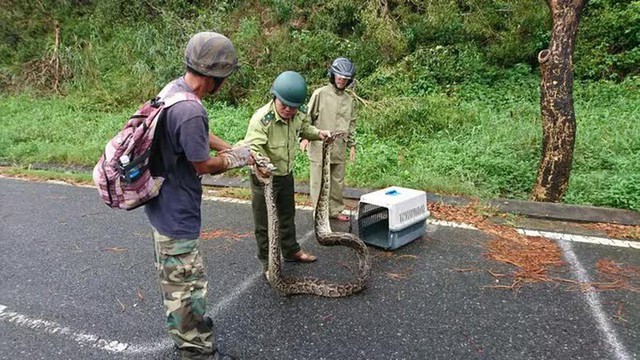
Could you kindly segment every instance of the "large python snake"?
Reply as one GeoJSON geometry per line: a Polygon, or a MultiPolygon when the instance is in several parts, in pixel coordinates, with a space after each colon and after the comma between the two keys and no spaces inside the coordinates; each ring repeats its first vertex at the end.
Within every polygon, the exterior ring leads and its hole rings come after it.
{"type": "MultiPolygon", "coordinates": [[[[355,281],[344,283],[334,283],[313,277],[290,277],[285,275],[282,270],[282,256],[279,241],[279,229],[276,206],[274,201],[272,175],[265,177],[258,176],[264,187],[264,192],[267,209],[269,243],[268,248],[268,265],[267,278],[272,287],[284,295],[309,294],[327,297],[345,297],[362,291],[365,287],[370,274],[371,262],[368,248],[360,238],[353,234],[342,232],[332,232],[329,222],[330,148],[335,139],[347,136],[341,132],[337,132],[323,142],[322,157],[322,174],[320,191],[314,213],[314,228],[317,241],[323,246],[346,246],[354,250],[358,260],[358,269],[355,281]]],[[[256,161],[256,166],[264,166],[271,165],[256,161]]]]}

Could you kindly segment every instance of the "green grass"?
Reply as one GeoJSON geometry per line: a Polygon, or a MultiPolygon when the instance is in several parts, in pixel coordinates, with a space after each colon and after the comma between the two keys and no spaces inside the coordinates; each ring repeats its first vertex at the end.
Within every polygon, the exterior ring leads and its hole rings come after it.
{"type": "Polygon", "coordinates": [[[89,185],[93,186],[92,174],[69,171],[32,170],[28,168],[14,167],[0,167],[0,174],[18,177],[26,179],[47,180],[56,180],[79,185],[89,185]]]}
{"type": "Polygon", "coordinates": [[[89,165],[96,161],[104,149],[106,142],[122,126],[134,108],[122,109],[116,112],[109,112],[104,109],[83,103],[71,97],[65,98],[37,98],[24,95],[15,97],[10,97],[0,101],[0,159],[20,164],[39,163],[53,163],[67,165],[89,165]]]}
{"type": "MultiPolygon", "coordinates": [[[[423,96],[389,97],[359,105],[358,148],[357,161],[348,165],[346,182],[350,186],[376,188],[391,185],[410,187],[439,193],[456,194],[485,198],[498,197],[526,199],[535,179],[540,153],[542,131],[539,111],[537,80],[532,77],[495,83],[491,86],[461,85],[423,96]]],[[[572,175],[565,202],[640,210],[640,110],[639,79],[631,79],[619,84],[605,82],[576,84],[574,96],[578,127],[572,175]]],[[[40,98],[21,95],[0,98],[0,160],[25,166],[31,163],[47,163],[92,166],[99,157],[107,140],[117,132],[138,104],[122,109],[108,109],[72,96],[40,98]]],[[[253,109],[247,105],[231,106],[208,103],[211,131],[233,144],[242,139],[253,109]]],[[[301,154],[297,159],[296,176],[301,181],[308,180],[308,160],[301,154]]]]}

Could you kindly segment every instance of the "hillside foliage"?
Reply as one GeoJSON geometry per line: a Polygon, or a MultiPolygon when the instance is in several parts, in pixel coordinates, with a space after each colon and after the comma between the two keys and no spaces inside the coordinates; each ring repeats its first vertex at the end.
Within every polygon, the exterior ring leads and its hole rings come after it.
{"type": "MultiPolygon", "coordinates": [[[[537,53],[548,45],[551,27],[550,13],[544,0],[155,0],[37,0],[31,1],[3,0],[0,9],[0,160],[21,164],[36,162],[90,165],[99,157],[105,142],[139,103],[152,97],[167,82],[183,73],[183,49],[191,34],[209,29],[227,35],[236,45],[242,66],[207,107],[216,113],[211,119],[211,129],[230,141],[241,140],[250,114],[269,97],[268,91],[274,78],[283,70],[296,70],[305,76],[311,90],[326,83],[328,66],[334,57],[345,56],[356,62],[358,73],[353,91],[358,98],[358,161],[347,169],[347,184],[368,187],[403,185],[438,192],[491,197],[528,198],[540,157],[541,128],[537,53]]],[[[577,137],[573,172],[565,202],[640,209],[640,73],[640,0],[590,0],[582,13],[575,56],[577,137]]],[[[296,174],[301,181],[308,178],[306,158],[300,156],[296,174]]]]}
{"type": "MultiPolygon", "coordinates": [[[[399,88],[406,95],[420,95],[437,90],[441,86],[464,83],[492,83],[506,76],[504,70],[515,69],[536,73],[536,54],[548,44],[551,24],[547,6],[542,0],[431,0],[427,1],[317,0],[272,0],[258,1],[170,0],[148,1],[106,0],[39,0],[32,2],[5,0],[0,17],[0,87],[4,91],[20,91],[26,88],[70,94],[77,92],[93,95],[98,101],[109,104],[129,103],[132,98],[146,98],[162,84],[182,71],[181,57],[184,44],[193,33],[204,30],[215,30],[230,36],[240,52],[243,68],[224,94],[224,99],[234,103],[259,98],[275,76],[284,69],[293,69],[302,73],[313,83],[324,81],[327,66],[335,56],[347,56],[358,65],[359,79],[374,77],[395,93],[389,94],[377,88],[367,88],[376,97],[395,96],[399,88]],[[400,70],[405,78],[386,79],[385,74],[400,70]],[[59,36],[56,44],[56,26],[59,36]]],[[[637,74],[640,68],[640,1],[616,0],[591,0],[585,9],[580,29],[575,61],[577,79],[618,80],[637,74]]]]}

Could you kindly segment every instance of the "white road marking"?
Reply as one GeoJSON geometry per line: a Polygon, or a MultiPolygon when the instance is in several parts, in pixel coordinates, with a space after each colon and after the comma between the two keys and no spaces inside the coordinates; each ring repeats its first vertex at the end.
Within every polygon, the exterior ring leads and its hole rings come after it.
{"type": "MultiPolygon", "coordinates": [[[[212,196],[204,194],[203,195],[203,200],[213,201],[217,201],[230,203],[247,204],[251,204],[250,200],[232,198],[224,197],[212,196]]],[[[295,205],[296,209],[301,210],[305,210],[312,211],[314,207],[303,205],[295,205]]]]}
{"type": "Polygon", "coordinates": [[[425,223],[438,226],[450,227],[461,228],[466,229],[477,230],[477,228],[470,224],[453,222],[441,220],[431,219],[427,219],[425,223]]]}
{"type": "Polygon", "coordinates": [[[247,204],[251,204],[250,200],[232,198],[224,197],[212,196],[204,194],[203,195],[203,200],[213,201],[217,201],[231,203],[247,204]]]}
{"type": "MultiPolygon", "coordinates": [[[[515,229],[520,233],[527,236],[537,236],[557,240],[586,243],[629,248],[640,249],[640,241],[635,241],[621,240],[602,237],[577,235],[547,231],[543,231],[520,228],[515,229]]],[[[470,224],[447,221],[428,218],[426,221],[427,224],[439,226],[476,230],[478,229],[470,224]]],[[[250,204],[252,201],[224,197],[204,196],[206,200],[246,204],[250,204]]],[[[296,206],[296,209],[312,211],[314,207],[306,206],[296,206]]],[[[353,218],[357,220],[357,212],[353,214],[353,218]]],[[[350,215],[346,209],[343,213],[350,215]]]]}
{"type": "MultiPolygon", "coordinates": [[[[261,271],[252,274],[248,277],[239,285],[234,288],[229,295],[222,298],[219,302],[215,304],[211,310],[206,313],[214,319],[217,318],[220,313],[224,311],[239,299],[245,291],[251,288],[255,282],[263,276],[261,271]]],[[[139,345],[130,345],[123,353],[130,354],[151,354],[163,351],[172,346],[172,342],[168,339],[165,341],[141,344],[139,345]]],[[[313,237],[314,232],[312,231],[305,234],[300,242],[304,243],[313,237]]]]}
{"type": "Polygon", "coordinates": [[[155,354],[164,351],[169,348],[173,346],[173,342],[167,336],[163,341],[153,342],[134,345],[130,345],[121,353],[129,355],[134,355],[155,354]]]}
{"type": "MultiPolygon", "coordinates": [[[[602,307],[598,292],[593,291],[582,292],[596,322],[599,330],[610,347],[615,359],[622,360],[633,360],[628,352],[618,339],[617,333],[608,318],[602,307]]],[[[575,277],[582,283],[589,284],[591,280],[587,272],[581,264],[573,250],[571,242],[559,241],[558,244],[562,249],[566,259],[570,263],[575,277]]]]}
{"type": "MultiPolygon", "coordinates": [[[[112,353],[117,353],[129,355],[134,355],[153,354],[164,351],[174,345],[168,338],[162,341],[137,344],[129,344],[113,340],[102,339],[98,336],[74,330],[51,321],[34,318],[8,310],[7,306],[0,304],[0,320],[5,321],[40,332],[63,336],[76,342],[81,346],[89,346],[112,353]]],[[[253,274],[244,281],[227,296],[217,303],[209,313],[214,318],[236,300],[262,275],[261,271],[253,274]]],[[[205,200],[221,201],[245,204],[250,204],[250,201],[236,199],[205,196],[205,200]]],[[[313,235],[313,231],[309,231],[303,238],[302,242],[306,241],[313,235]]],[[[313,208],[306,206],[297,206],[296,208],[302,210],[313,210],[313,208]]],[[[60,182],[59,185],[68,185],[70,184],[60,182]]]]}
{"type": "MultiPolygon", "coordinates": [[[[172,346],[172,342],[168,339],[161,341],[133,345],[113,340],[102,339],[98,336],[76,331],[51,321],[36,319],[11,311],[7,311],[7,306],[0,305],[0,320],[8,322],[42,332],[65,336],[75,341],[81,346],[88,345],[108,352],[134,355],[158,353],[172,346]]],[[[640,242],[559,233],[524,229],[516,229],[521,233],[528,236],[540,236],[557,240],[564,240],[559,242],[579,281],[586,283],[590,282],[587,273],[578,260],[571,247],[570,242],[583,242],[603,245],[618,246],[640,249],[640,242]]],[[[617,360],[632,360],[630,356],[618,339],[616,333],[603,310],[597,293],[587,291],[584,295],[598,324],[599,329],[603,333],[617,360]]],[[[261,270],[248,277],[227,296],[217,303],[209,313],[214,318],[234,302],[262,275],[261,270]]],[[[469,224],[430,219],[426,219],[427,224],[439,226],[460,228],[477,230],[477,228],[469,224]]],[[[251,201],[222,197],[205,196],[204,200],[218,201],[245,204],[250,204],[251,201]]],[[[306,241],[312,237],[314,231],[310,231],[304,237],[302,241],[306,241]]],[[[296,209],[305,210],[314,210],[308,206],[296,206],[296,209]]]]}
{"type": "Polygon", "coordinates": [[[529,236],[537,236],[552,239],[573,242],[578,242],[602,245],[622,247],[640,249],[640,242],[636,241],[619,240],[601,237],[576,235],[546,231],[542,231],[523,229],[516,229],[520,233],[529,236]]]}
{"type": "MultiPolygon", "coordinates": [[[[613,239],[602,237],[575,235],[571,234],[535,230],[520,228],[515,229],[523,235],[532,236],[538,236],[558,240],[587,243],[620,247],[640,249],[640,241],[632,241],[613,239]]],[[[427,224],[450,227],[478,230],[473,225],[462,223],[431,219],[426,219],[427,224]]],[[[243,204],[251,204],[250,200],[239,199],[226,197],[212,196],[203,194],[203,200],[243,204]]],[[[56,180],[47,180],[46,182],[63,185],[68,185],[84,187],[95,187],[91,185],[79,185],[56,180]]],[[[314,207],[303,205],[297,205],[296,209],[301,210],[312,211],[314,207]]],[[[0,175],[0,178],[9,178],[19,180],[25,180],[23,179],[0,175]]],[[[344,210],[342,214],[351,215],[352,211],[344,210]]],[[[357,219],[357,210],[353,215],[354,219],[357,219]]]]}
{"type": "MultiPolygon", "coordinates": [[[[212,318],[216,318],[220,312],[224,311],[231,304],[237,300],[246,290],[250,288],[253,283],[263,275],[262,271],[258,271],[258,272],[251,275],[246,279],[238,286],[228,295],[223,298],[208,312],[212,318]]],[[[314,232],[310,231],[302,237],[300,243],[304,243],[310,239],[313,236],[314,232]]]]}
{"type": "Polygon", "coordinates": [[[112,340],[103,339],[95,335],[74,331],[68,327],[66,327],[54,322],[41,319],[36,319],[11,311],[7,311],[7,306],[0,305],[0,320],[8,322],[42,332],[50,334],[58,334],[66,337],[76,342],[81,346],[88,345],[92,347],[114,353],[121,353],[130,345],[112,340]]]}

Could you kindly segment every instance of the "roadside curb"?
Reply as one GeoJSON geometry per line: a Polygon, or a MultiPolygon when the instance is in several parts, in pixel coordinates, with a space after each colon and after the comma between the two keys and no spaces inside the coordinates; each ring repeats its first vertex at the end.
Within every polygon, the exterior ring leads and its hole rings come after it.
{"type": "MultiPolygon", "coordinates": [[[[549,220],[579,222],[596,222],[636,226],[640,226],[640,212],[630,210],[602,207],[526,201],[521,200],[501,199],[490,199],[486,203],[502,212],[536,218],[549,220]]],[[[232,177],[223,175],[204,175],[202,181],[202,185],[216,187],[226,187],[249,188],[248,178],[244,177],[232,177]]],[[[474,201],[464,197],[427,193],[427,202],[441,202],[449,205],[464,206],[474,201]]],[[[66,172],[82,172],[91,173],[92,169],[87,167],[58,166],[47,164],[34,164],[29,168],[37,170],[48,170],[66,172]]],[[[345,187],[344,192],[344,198],[358,201],[362,195],[375,191],[375,189],[345,187]]],[[[295,182],[295,192],[301,194],[309,194],[308,184],[300,182],[295,182]]],[[[0,163],[0,166],[12,166],[7,163],[0,163]]]]}
{"type": "MultiPolygon", "coordinates": [[[[595,222],[637,226],[640,225],[640,212],[630,210],[565,204],[503,199],[497,199],[487,200],[487,204],[502,212],[515,214],[535,218],[550,220],[580,222],[595,222]]],[[[228,187],[249,188],[248,180],[244,178],[219,175],[212,176],[207,175],[202,178],[202,185],[217,187],[228,187]]],[[[427,193],[427,202],[440,202],[451,205],[463,206],[472,202],[470,198],[427,193]]],[[[359,200],[362,195],[375,191],[375,189],[345,187],[343,196],[348,199],[359,200]]],[[[295,182],[295,192],[301,194],[309,194],[309,187],[307,183],[295,182]]]]}

